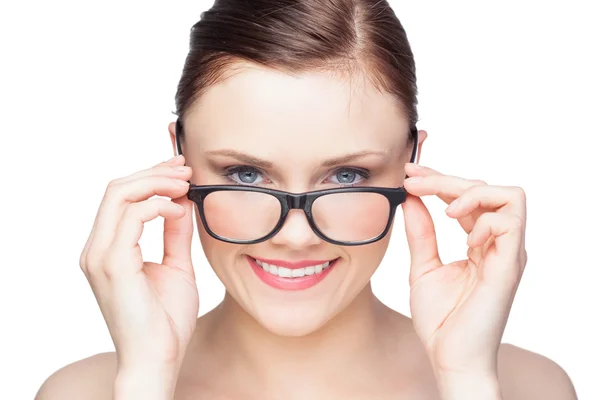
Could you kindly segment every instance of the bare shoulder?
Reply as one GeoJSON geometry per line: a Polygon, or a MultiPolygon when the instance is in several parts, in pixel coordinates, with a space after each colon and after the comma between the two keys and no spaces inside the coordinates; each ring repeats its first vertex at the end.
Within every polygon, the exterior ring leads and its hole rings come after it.
{"type": "Polygon", "coordinates": [[[112,399],[112,387],[116,374],[116,357],[115,353],[102,353],[78,361],[68,365],[54,372],[41,386],[36,396],[35,400],[73,400],[77,399],[100,400],[108,400],[112,399]]]}
{"type": "Polygon", "coordinates": [[[508,344],[502,344],[499,353],[499,378],[504,400],[518,400],[522,399],[535,400],[576,400],[577,396],[572,381],[564,369],[555,362],[539,354],[508,344]]]}

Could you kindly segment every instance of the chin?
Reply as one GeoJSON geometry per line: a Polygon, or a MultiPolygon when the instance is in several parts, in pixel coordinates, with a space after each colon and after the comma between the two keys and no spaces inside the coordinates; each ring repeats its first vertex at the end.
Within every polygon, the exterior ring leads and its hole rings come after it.
{"type": "Polygon", "coordinates": [[[335,314],[332,310],[316,309],[302,305],[298,305],[294,307],[287,307],[275,304],[262,305],[257,309],[251,311],[253,318],[265,329],[278,336],[291,337],[299,337],[309,335],[321,329],[335,314]]]}
{"type": "Polygon", "coordinates": [[[234,279],[238,281],[234,286],[240,290],[243,285],[244,291],[235,290],[241,297],[235,296],[252,318],[265,329],[278,336],[295,337],[305,336],[317,331],[329,322],[343,307],[344,300],[349,294],[343,284],[348,278],[349,267],[345,260],[339,257],[320,257],[299,261],[258,259],[245,254],[235,270],[239,273],[234,279]],[[292,269],[291,276],[289,271],[283,272],[283,276],[275,275],[275,270],[270,262],[276,262],[292,269]],[[299,269],[309,273],[303,275],[299,269]]]}

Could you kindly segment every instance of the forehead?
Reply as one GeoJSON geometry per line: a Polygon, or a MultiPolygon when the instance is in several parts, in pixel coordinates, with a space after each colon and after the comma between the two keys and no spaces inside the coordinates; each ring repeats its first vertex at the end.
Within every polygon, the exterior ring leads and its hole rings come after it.
{"type": "Polygon", "coordinates": [[[228,148],[270,156],[310,150],[315,154],[330,155],[334,152],[350,152],[368,150],[402,151],[408,134],[408,122],[402,113],[397,101],[392,95],[380,92],[363,74],[348,76],[329,71],[316,71],[293,75],[257,66],[247,66],[241,68],[224,81],[209,88],[192,107],[186,120],[186,140],[191,148],[201,148],[207,151],[228,148]]]}

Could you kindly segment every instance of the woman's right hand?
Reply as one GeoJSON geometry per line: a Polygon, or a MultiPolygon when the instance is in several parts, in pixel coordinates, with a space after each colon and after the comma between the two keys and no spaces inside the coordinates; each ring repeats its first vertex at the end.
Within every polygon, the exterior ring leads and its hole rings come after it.
{"type": "Polygon", "coordinates": [[[147,370],[160,370],[177,373],[181,364],[188,343],[194,331],[199,307],[199,300],[191,258],[191,241],[193,230],[193,204],[187,198],[191,168],[184,166],[184,158],[180,156],[147,169],[114,181],[109,184],[99,209],[92,231],[80,257],[80,265],[90,284],[106,322],[116,349],[119,373],[127,371],[134,375],[147,370]],[[152,220],[159,216],[164,217],[164,256],[161,264],[143,261],[141,250],[138,242],[141,237],[144,223],[152,220]]]}

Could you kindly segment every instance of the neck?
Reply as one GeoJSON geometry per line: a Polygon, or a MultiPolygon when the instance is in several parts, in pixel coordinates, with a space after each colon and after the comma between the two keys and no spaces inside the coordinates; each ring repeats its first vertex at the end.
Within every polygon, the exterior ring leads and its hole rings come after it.
{"type": "Polygon", "coordinates": [[[322,382],[324,387],[330,386],[333,380],[342,380],[354,375],[351,370],[364,374],[366,368],[371,370],[380,368],[381,360],[389,345],[389,341],[384,339],[389,327],[388,309],[374,296],[369,283],[353,302],[318,331],[302,337],[284,337],[276,335],[261,326],[228,295],[210,318],[205,335],[207,347],[221,365],[234,365],[236,370],[241,372],[244,380],[250,380],[255,384],[272,388],[275,381],[280,383],[284,388],[299,379],[311,383],[313,388],[322,382]]]}

